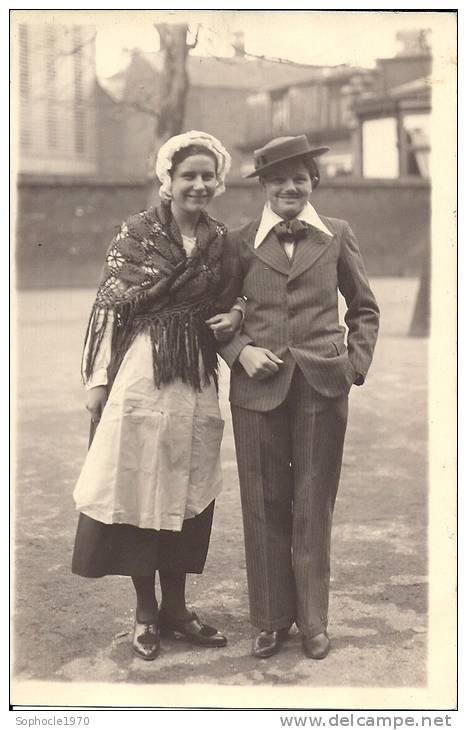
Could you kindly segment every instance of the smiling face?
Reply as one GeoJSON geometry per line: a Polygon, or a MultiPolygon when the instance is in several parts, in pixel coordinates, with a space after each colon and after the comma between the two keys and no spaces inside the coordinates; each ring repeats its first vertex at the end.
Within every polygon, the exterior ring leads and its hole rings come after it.
{"type": "Polygon", "coordinates": [[[309,170],[302,159],[286,161],[275,166],[268,174],[261,178],[261,183],[271,208],[274,212],[283,218],[293,218],[299,214],[307,202],[312,191],[312,183],[309,170]]]}
{"type": "Polygon", "coordinates": [[[216,169],[214,160],[211,156],[202,154],[194,154],[184,159],[177,164],[172,174],[172,209],[184,214],[196,213],[205,208],[214,195],[216,187],[216,169]]]}

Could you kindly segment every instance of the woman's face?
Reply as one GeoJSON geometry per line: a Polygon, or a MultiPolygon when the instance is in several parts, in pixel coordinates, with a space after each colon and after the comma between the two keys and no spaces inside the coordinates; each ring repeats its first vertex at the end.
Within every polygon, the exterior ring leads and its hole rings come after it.
{"type": "Polygon", "coordinates": [[[184,212],[196,212],[205,208],[214,195],[217,181],[215,163],[210,155],[199,154],[189,156],[177,165],[172,176],[172,204],[177,209],[184,212]]]}

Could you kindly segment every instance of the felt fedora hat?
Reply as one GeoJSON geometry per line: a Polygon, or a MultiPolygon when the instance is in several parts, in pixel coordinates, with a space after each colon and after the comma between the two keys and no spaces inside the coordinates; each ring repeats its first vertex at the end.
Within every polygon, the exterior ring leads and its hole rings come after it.
{"type": "Polygon", "coordinates": [[[328,151],[328,147],[311,148],[306,135],[299,135],[297,136],[280,137],[272,140],[262,147],[254,151],[254,162],[255,170],[244,177],[249,178],[258,176],[266,172],[275,165],[282,162],[293,159],[312,157],[317,157],[328,151]]]}

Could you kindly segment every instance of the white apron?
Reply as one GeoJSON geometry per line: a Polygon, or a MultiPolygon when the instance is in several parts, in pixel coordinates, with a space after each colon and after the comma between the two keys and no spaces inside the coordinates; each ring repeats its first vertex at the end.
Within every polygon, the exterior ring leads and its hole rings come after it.
{"type": "Polygon", "coordinates": [[[146,528],[180,531],[184,520],[202,512],[221,491],[222,479],[219,455],[224,423],[221,417],[215,385],[211,383],[199,393],[179,379],[158,389],[154,385],[150,336],[144,333],[137,336],[126,354],[115,380],[73,495],[77,510],[105,524],[124,523],[146,528]]]}

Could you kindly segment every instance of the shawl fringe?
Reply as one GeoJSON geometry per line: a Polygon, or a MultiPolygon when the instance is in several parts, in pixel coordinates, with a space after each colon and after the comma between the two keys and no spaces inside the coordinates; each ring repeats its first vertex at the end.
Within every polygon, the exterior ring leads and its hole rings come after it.
{"type": "MultiPolygon", "coordinates": [[[[197,303],[184,303],[178,306],[166,307],[160,311],[137,314],[138,303],[133,301],[117,305],[112,310],[114,315],[111,338],[111,358],[107,371],[110,388],[126,353],[138,334],[148,332],[151,342],[154,382],[157,388],[178,378],[198,391],[212,380],[218,388],[218,358],[215,338],[205,322],[213,313],[213,302],[205,300],[197,303]]],[[[108,324],[108,311],[95,305],[92,310],[86,334],[87,352],[83,365],[83,380],[89,378],[92,374],[96,357],[108,324]]]]}

